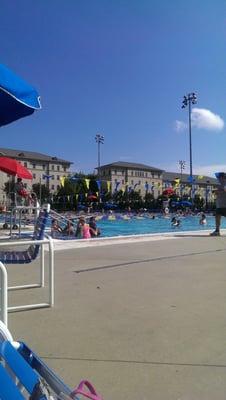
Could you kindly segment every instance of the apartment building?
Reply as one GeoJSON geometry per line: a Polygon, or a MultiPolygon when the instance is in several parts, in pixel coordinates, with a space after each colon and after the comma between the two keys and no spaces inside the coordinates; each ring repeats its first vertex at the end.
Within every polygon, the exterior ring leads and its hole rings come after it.
{"type": "MultiPolygon", "coordinates": [[[[24,180],[24,182],[28,189],[31,189],[32,185],[38,183],[45,184],[49,189],[51,193],[56,192],[60,187],[60,178],[64,176],[68,176],[70,167],[74,163],[57,157],[35,152],[24,150],[19,150],[3,148],[0,148],[0,156],[4,156],[12,158],[17,160],[31,172],[33,177],[32,181],[24,180]]],[[[4,183],[10,179],[10,175],[0,171],[0,189],[4,188],[4,183]]],[[[1,202],[3,199],[3,192],[0,190],[1,202]]]]}
{"type": "MultiPolygon", "coordinates": [[[[123,162],[119,162],[103,165],[99,168],[99,176],[101,181],[107,181],[111,182],[111,190],[113,194],[115,190],[125,190],[129,191],[131,189],[138,191],[143,198],[147,192],[153,194],[156,199],[167,187],[173,187],[175,191],[178,195],[191,195],[191,185],[189,182],[189,174],[182,174],[174,172],[168,172],[151,166],[135,163],[123,162]]],[[[197,194],[204,198],[207,202],[214,201],[214,189],[216,189],[218,185],[217,179],[211,177],[194,175],[193,189],[193,196],[197,194]]]]}
{"type": "MultiPolygon", "coordinates": [[[[215,196],[214,191],[219,185],[218,179],[207,176],[193,175],[193,182],[192,186],[193,192],[193,196],[198,195],[206,200],[206,202],[210,202],[214,201],[215,196]]],[[[169,187],[173,187],[176,193],[180,196],[186,195],[189,196],[191,195],[191,185],[189,181],[190,175],[188,174],[184,174],[173,172],[169,172],[163,171],[163,190],[169,187]]]]}
{"type": "Polygon", "coordinates": [[[114,194],[115,189],[120,190],[126,190],[128,191],[132,189],[138,191],[142,197],[148,192],[153,194],[156,199],[162,192],[162,178],[163,170],[150,166],[144,164],[124,162],[119,161],[110,164],[102,165],[99,169],[98,174],[102,182],[103,181],[111,181],[111,190],[114,194]]]}

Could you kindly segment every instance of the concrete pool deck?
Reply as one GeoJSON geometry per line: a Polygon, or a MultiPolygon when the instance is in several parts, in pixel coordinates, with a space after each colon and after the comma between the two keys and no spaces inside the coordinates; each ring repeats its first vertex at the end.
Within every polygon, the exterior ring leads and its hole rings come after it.
{"type": "MultiPolygon", "coordinates": [[[[56,245],[55,262],[56,302],[54,308],[14,313],[9,313],[9,327],[15,338],[24,339],[69,385],[74,386],[83,378],[90,379],[105,399],[130,400],[164,400],[200,400],[225,399],[226,387],[226,237],[208,237],[208,231],[202,232],[179,232],[173,237],[162,235],[153,239],[107,242],[103,245],[63,249],[56,245]]],[[[10,284],[19,281],[30,281],[35,273],[37,262],[31,265],[20,266],[8,266],[10,284]]],[[[35,289],[17,292],[10,292],[9,299],[11,304],[37,299],[46,289],[35,289]]]]}

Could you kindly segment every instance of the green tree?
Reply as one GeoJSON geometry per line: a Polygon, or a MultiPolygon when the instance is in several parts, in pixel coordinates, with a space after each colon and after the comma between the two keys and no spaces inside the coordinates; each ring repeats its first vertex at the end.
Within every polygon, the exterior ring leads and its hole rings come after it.
{"type": "Polygon", "coordinates": [[[36,195],[39,200],[40,200],[40,193],[41,195],[41,203],[45,202],[50,200],[50,191],[48,187],[44,184],[36,183],[32,185],[32,190],[36,195]]]}
{"type": "Polygon", "coordinates": [[[195,195],[193,200],[193,204],[196,209],[201,210],[204,208],[205,202],[204,198],[203,198],[199,195],[195,195]]]}

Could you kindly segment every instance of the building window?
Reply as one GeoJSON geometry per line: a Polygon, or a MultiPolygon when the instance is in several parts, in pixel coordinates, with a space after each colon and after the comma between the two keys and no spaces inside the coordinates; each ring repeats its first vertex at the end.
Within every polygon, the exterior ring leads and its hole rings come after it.
{"type": "Polygon", "coordinates": [[[44,163],[42,167],[43,169],[44,171],[46,169],[46,165],[44,163]]]}
{"type": "Polygon", "coordinates": [[[27,167],[27,162],[24,162],[24,166],[27,167]]]}
{"type": "Polygon", "coordinates": [[[117,175],[117,171],[115,169],[114,174],[117,175]]]}
{"type": "Polygon", "coordinates": [[[145,173],[145,177],[148,177],[148,173],[146,171],[145,173]]]}
{"type": "Polygon", "coordinates": [[[64,173],[65,172],[66,172],[67,167],[65,166],[63,166],[64,173]]]}
{"type": "Polygon", "coordinates": [[[131,171],[131,175],[132,177],[134,173],[132,172],[134,171],[131,171]]]}
{"type": "Polygon", "coordinates": [[[58,164],[57,166],[57,170],[59,173],[60,169],[60,166],[58,164]]]}
{"type": "Polygon", "coordinates": [[[55,167],[56,166],[52,165],[52,169],[54,172],[55,167]]]}
{"type": "Polygon", "coordinates": [[[55,188],[55,186],[53,185],[51,185],[51,189],[54,190],[55,188]]]}
{"type": "Polygon", "coordinates": [[[131,182],[132,186],[134,183],[134,181],[132,179],[131,182]]]}
{"type": "Polygon", "coordinates": [[[57,190],[61,189],[60,188],[60,185],[57,185],[57,190]]]}
{"type": "Polygon", "coordinates": [[[57,180],[60,180],[60,176],[58,174],[57,176],[57,180]]]}
{"type": "Polygon", "coordinates": [[[55,177],[53,174],[51,178],[53,181],[55,177]]]}
{"type": "Polygon", "coordinates": [[[109,170],[108,174],[111,175],[111,170],[109,170]]]}
{"type": "Polygon", "coordinates": [[[36,175],[37,174],[33,173],[33,179],[36,179],[36,175]]]}
{"type": "Polygon", "coordinates": [[[125,183],[123,178],[122,183],[123,185],[125,183]]]}
{"type": "Polygon", "coordinates": [[[33,169],[35,169],[36,168],[36,164],[32,164],[33,169]]]}

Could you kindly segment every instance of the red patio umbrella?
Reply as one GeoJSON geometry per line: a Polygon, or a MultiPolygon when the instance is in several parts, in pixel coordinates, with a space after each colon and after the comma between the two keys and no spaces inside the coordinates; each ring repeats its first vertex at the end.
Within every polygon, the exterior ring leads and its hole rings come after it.
{"type": "Polygon", "coordinates": [[[164,190],[162,194],[167,196],[175,194],[175,193],[174,189],[170,188],[168,188],[164,190]]]}
{"type": "Polygon", "coordinates": [[[31,179],[33,178],[31,173],[24,166],[14,159],[13,159],[6,157],[0,157],[0,170],[10,175],[16,176],[20,178],[27,179],[31,179]]]}
{"type": "Polygon", "coordinates": [[[87,198],[87,199],[92,201],[97,200],[97,196],[95,195],[89,195],[87,198]]]}

